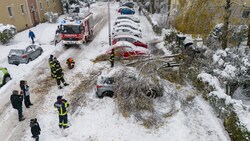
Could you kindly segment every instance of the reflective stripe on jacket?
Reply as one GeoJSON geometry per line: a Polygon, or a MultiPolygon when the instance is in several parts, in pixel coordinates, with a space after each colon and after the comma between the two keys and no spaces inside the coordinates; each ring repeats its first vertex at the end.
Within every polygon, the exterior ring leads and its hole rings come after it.
{"type": "Polygon", "coordinates": [[[55,101],[54,107],[58,109],[58,114],[62,116],[67,114],[67,112],[66,108],[69,107],[69,103],[64,99],[61,100],[56,102],[55,101]]]}

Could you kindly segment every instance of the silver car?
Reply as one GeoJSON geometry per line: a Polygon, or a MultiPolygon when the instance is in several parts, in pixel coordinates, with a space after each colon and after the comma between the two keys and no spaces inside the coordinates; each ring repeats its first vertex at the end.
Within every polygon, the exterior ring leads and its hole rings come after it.
{"type": "Polygon", "coordinates": [[[97,97],[102,98],[105,96],[113,97],[114,95],[114,86],[115,80],[114,82],[114,77],[107,77],[99,76],[97,80],[96,89],[97,87],[96,93],[97,97]]]}
{"type": "Polygon", "coordinates": [[[26,64],[35,59],[43,53],[43,49],[39,46],[35,45],[29,45],[29,46],[25,48],[27,49],[11,49],[8,56],[8,62],[9,64],[13,64],[18,65],[22,63],[26,63],[26,64]]]}

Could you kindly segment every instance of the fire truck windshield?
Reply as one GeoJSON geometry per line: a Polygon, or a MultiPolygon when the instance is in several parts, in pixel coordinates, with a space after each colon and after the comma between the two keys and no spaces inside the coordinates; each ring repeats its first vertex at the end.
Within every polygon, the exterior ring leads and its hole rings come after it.
{"type": "Polygon", "coordinates": [[[63,26],[62,27],[62,33],[65,34],[80,34],[81,30],[80,32],[80,26],[74,25],[65,25],[63,26]]]}

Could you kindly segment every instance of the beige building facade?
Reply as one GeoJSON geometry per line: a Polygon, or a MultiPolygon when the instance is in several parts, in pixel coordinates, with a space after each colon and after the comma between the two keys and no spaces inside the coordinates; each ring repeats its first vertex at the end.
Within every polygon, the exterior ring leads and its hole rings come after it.
{"type": "Polygon", "coordinates": [[[0,14],[1,12],[0,19],[0,23],[5,24],[3,25],[10,24],[16,26],[17,30],[17,31],[21,31],[33,26],[34,26],[39,23],[45,22],[46,20],[45,13],[48,12],[58,13],[60,16],[62,13],[62,7],[61,0],[0,0],[0,14]]]}

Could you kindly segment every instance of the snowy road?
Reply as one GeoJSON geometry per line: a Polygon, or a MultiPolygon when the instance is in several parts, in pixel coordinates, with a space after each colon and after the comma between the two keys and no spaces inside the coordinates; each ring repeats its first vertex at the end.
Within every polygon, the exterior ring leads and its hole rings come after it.
{"type": "MultiPolygon", "coordinates": [[[[178,110],[172,117],[166,119],[163,125],[158,129],[146,129],[140,125],[132,118],[125,118],[121,115],[117,111],[114,99],[107,98],[101,99],[96,98],[94,88],[89,91],[83,91],[78,87],[86,76],[87,78],[94,69],[109,68],[109,62],[103,62],[94,64],[91,60],[105,51],[108,47],[108,24],[100,24],[102,27],[92,42],[86,45],[82,45],[81,48],[70,48],[66,49],[62,48],[60,44],[55,47],[48,44],[54,36],[50,37],[48,33],[53,34],[57,26],[56,24],[43,23],[31,29],[37,34],[39,42],[43,44],[44,54],[29,64],[25,64],[17,66],[9,65],[6,58],[9,49],[13,47],[27,44],[30,41],[26,38],[28,31],[21,32],[8,47],[4,47],[0,49],[1,53],[0,60],[2,66],[6,66],[10,71],[13,78],[9,83],[0,89],[0,135],[1,139],[8,141],[32,141],[29,125],[29,119],[36,117],[40,124],[42,131],[40,138],[41,141],[132,141],[192,141],[229,141],[228,137],[222,125],[206,102],[201,97],[196,97],[190,105],[185,105],[180,100],[188,94],[191,88],[184,88],[176,90],[174,84],[166,83],[166,92],[173,92],[179,95],[174,99],[170,100],[170,96],[166,93],[162,99],[167,101],[164,105],[156,105],[162,112],[166,112],[173,102],[178,110]],[[26,120],[18,123],[17,115],[17,111],[12,108],[9,101],[10,92],[14,89],[19,89],[19,80],[26,79],[30,85],[31,91],[31,101],[35,104],[29,109],[23,107],[26,120]],[[58,57],[65,71],[65,80],[71,85],[60,90],[57,89],[56,82],[50,76],[50,72],[47,58],[51,53],[58,57]],[[58,117],[57,112],[54,108],[53,105],[58,95],[63,95],[69,101],[71,106],[69,114],[70,128],[63,131],[58,128],[58,117]],[[65,61],[69,57],[73,57],[76,61],[76,66],[73,70],[67,71],[65,61]],[[80,105],[73,103],[76,95],[80,105]],[[71,92],[76,89],[76,93],[71,92]],[[73,105],[78,107],[71,107],[73,105]]],[[[149,41],[157,37],[153,32],[151,26],[144,16],[140,16],[144,40],[149,41]]],[[[106,18],[105,10],[107,9],[106,4],[100,3],[96,3],[90,7],[95,14],[106,18]]],[[[111,5],[111,23],[113,23],[117,15],[116,11],[118,3],[111,5]]]]}

